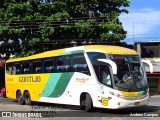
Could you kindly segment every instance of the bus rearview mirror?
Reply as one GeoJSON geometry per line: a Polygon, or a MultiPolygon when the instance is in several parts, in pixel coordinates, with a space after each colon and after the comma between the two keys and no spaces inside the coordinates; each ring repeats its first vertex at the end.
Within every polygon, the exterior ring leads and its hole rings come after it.
{"type": "Polygon", "coordinates": [[[150,60],[142,60],[142,62],[148,66],[151,74],[152,72],[153,74],[153,66],[150,60]]]}
{"type": "Polygon", "coordinates": [[[116,63],[111,60],[107,59],[99,59],[97,60],[108,64],[112,67],[113,74],[117,74],[117,67],[116,63]]]}

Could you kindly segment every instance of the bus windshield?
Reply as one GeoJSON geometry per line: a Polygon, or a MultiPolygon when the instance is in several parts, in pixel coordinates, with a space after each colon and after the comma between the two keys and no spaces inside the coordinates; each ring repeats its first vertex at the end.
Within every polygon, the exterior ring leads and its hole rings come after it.
{"type": "Polygon", "coordinates": [[[117,66],[117,73],[118,74],[114,75],[114,79],[115,85],[117,88],[123,89],[127,89],[127,91],[132,91],[140,89],[144,89],[148,85],[145,71],[142,63],[139,56],[137,55],[132,56],[128,55],[129,56],[125,55],[111,55],[111,60],[115,62],[117,66]]]}

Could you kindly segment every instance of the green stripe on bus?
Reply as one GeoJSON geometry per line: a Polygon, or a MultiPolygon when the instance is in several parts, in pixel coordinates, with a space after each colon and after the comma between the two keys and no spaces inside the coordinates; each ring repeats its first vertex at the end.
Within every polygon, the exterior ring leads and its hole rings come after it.
{"type": "Polygon", "coordinates": [[[60,55],[70,55],[72,53],[70,52],[62,52],[64,53],[60,53],[60,55]]]}
{"type": "Polygon", "coordinates": [[[49,78],[43,91],[44,92],[40,94],[41,97],[45,97],[51,95],[57,84],[62,74],[63,73],[52,73],[49,78]]]}
{"type": "Polygon", "coordinates": [[[61,96],[64,92],[68,85],[68,84],[72,77],[74,73],[72,72],[68,72],[70,73],[63,73],[60,78],[57,84],[56,85],[55,89],[54,90],[50,96],[48,97],[51,97],[56,98],[61,96]]]}
{"type": "Polygon", "coordinates": [[[75,51],[70,52],[73,54],[84,53],[84,50],[79,50],[75,51]]]}
{"type": "Polygon", "coordinates": [[[72,77],[74,73],[72,72],[68,72],[70,73],[55,73],[51,74],[42,93],[39,95],[42,97],[55,97],[53,98],[59,97],[63,94],[65,90],[68,85],[68,84],[72,77]]]}
{"type": "Polygon", "coordinates": [[[73,54],[84,53],[84,50],[75,50],[77,51],[65,52],[59,54],[61,55],[68,55],[73,54]]]}

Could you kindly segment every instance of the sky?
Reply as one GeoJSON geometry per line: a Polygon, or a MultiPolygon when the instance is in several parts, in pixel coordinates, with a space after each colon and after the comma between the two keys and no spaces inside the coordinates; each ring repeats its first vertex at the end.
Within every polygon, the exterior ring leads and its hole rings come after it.
{"type": "Polygon", "coordinates": [[[120,21],[121,21],[125,30],[126,32],[127,30],[127,36],[125,40],[123,40],[129,44],[133,44],[135,42],[139,42],[156,41],[160,41],[160,0],[130,0],[131,4],[130,3],[130,7],[127,7],[127,10],[129,10],[129,12],[128,14],[122,13],[120,17],[120,21]]]}

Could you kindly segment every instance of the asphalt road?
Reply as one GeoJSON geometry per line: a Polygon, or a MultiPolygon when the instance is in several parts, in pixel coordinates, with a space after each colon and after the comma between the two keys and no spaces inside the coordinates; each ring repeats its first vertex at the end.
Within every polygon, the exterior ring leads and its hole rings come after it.
{"type": "MultiPolygon", "coordinates": [[[[160,119],[160,96],[154,97],[156,96],[152,97],[151,98],[149,104],[146,106],[131,108],[115,110],[97,109],[96,109],[92,112],[90,112],[88,113],[82,110],[79,109],[81,108],[74,106],[68,106],[51,104],[43,103],[35,103],[31,106],[24,105],[20,105],[14,100],[6,98],[0,98],[0,107],[1,115],[2,117],[2,112],[12,112],[12,116],[14,116],[15,120],[17,120],[17,116],[18,118],[23,117],[28,117],[28,115],[36,118],[39,117],[38,119],[42,117],[45,117],[45,119],[53,119],[53,117],[57,119],[61,119],[63,118],[72,120],[74,118],[82,119],[82,118],[94,120],[95,119],[104,119],[102,120],[108,119],[112,119],[116,118],[116,120],[119,119],[127,119],[131,118],[138,117],[142,118],[147,117],[147,119],[153,118],[154,116],[154,119],[160,119]],[[14,115],[13,113],[14,111],[14,115]]],[[[26,119],[28,120],[28,118],[24,118],[26,119]]],[[[1,116],[0,120],[2,118],[1,116]]]]}

